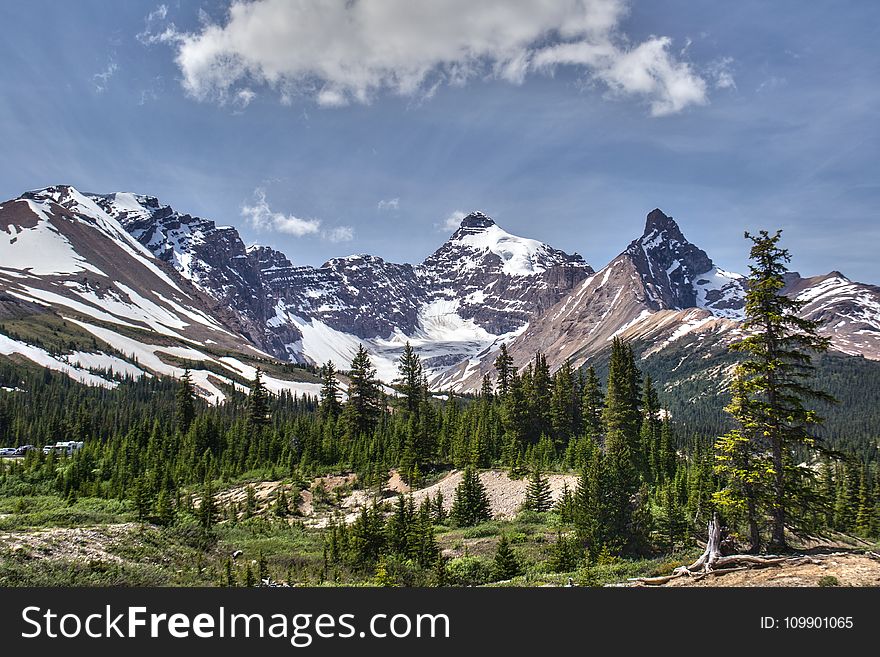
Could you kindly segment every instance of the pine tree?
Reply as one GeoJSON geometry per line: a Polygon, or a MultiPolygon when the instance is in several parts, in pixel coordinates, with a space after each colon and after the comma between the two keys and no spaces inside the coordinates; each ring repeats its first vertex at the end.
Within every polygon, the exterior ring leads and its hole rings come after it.
{"type": "Polygon", "coordinates": [[[763,510],[765,492],[761,484],[766,474],[772,467],[761,441],[756,434],[760,429],[747,396],[748,392],[743,380],[737,377],[731,385],[732,400],[725,410],[736,418],[739,426],[718,439],[715,445],[715,472],[720,475],[725,483],[724,488],[714,493],[713,498],[719,509],[725,512],[730,519],[744,515],[747,525],[751,552],[758,552],[761,546],[760,523],[759,513],[763,510]]]}
{"type": "Polygon", "coordinates": [[[508,353],[506,343],[502,343],[499,354],[494,361],[494,366],[498,373],[498,393],[502,398],[506,396],[509,390],[511,378],[515,371],[513,367],[513,359],[508,353]]]}
{"type": "Polygon", "coordinates": [[[553,437],[558,447],[566,445],[576,434],[580,427],[581,406],[575,376],[571,363],[567,359],[553,375],[552,390],[550,401],[550,417],[553,437]]]}
{"type": "Polygon", "coordinates": [[[433,519],[435,523],[442,523],[446,518],[446,512],[444,508],[444,499],[442,491],[438,490],[432,505],[433,511],[433,519]]]}
{"type": "Polygon", "coordinates": [[[256,511],[256,495],[253,486],[249,485],[246,488],[246,493],[245,510],[244,512],[245,518],[250,518],[256,511]]]}
{"type": "Polygon", "coordinates": [[[590,443],[587,448],[584,465],[575,491],[571,500],[571,517],[580,544],[584,546],[591,557],[595,557],[603,548],[610,545],[617,552],[627,541],[626,534],[610,522],[616,509],[609,508],[608,504],[619,504],[619,500],[607,495],[606,487],[608,483],[607,474],[603,468],[604,458],[600,449],[594,444],[590,443]]]}
{"type": "Polygon", "coordinates": [[[253,430],[258,431],[269,424],[269,395],[262,381],[262,372],[258,367],[255,373],[255,377],[252,383],[248,403],[248,423],[253,430]]]}
{"type": "Polygon", "coordinates": [[[491,401],[493,397],[493,388],[492,384],[491,379],[488,373],[484,375],[481,383],[480,398],[487,401],[491,401]]]}
{"type": "Polygon", "coordinates": [[[290,514],[290,510],[288,498],[284,490],[282,488],[276,499],[274,510],[275,515],[282,518],[287,516],[290,514]]]}
{"type": "Polygon", "coordinates": [[[640,485],[639,464],[643,462],[639,434],[641,420],[638,404],[639,382],[632,351],[616,337],[613,342],[603,417],[605,428],[605,453],[602,459],[602,483],[604,500],[603,507],[606,538],[604,542],[611,550],[628,549],[642,542],[644,537],[635,535],[635,526],[633,522],[634,500],[640,485]]]}
{"type": "Polygon", "coordinates": [[[320,373],[321,380],[320,401],[319,407],[323,418],[335,420],[339,417],[342,408],[339,398],[339,383],[336,377],[337,372],[333,362],[328,360],[322,367],[320,373]]]}
{"type": "Polygon", "coordinates": [[[398,370],[399,376],[397,382],[405,401],[405,408],[408,413],[418,417],[421,398],[421,387],[423,372],[421,361],[409,342],[407,341],[398,363],[398,370]]]}
{"type": "Polygon", "coordinates": [[[356,438],[370,433],[377,423],[380,413],[380,401],[379,386],[376,376],[376,372],[368,353],[363,345],[359,345],[351,364],[349,375],[348,401],[345,406],[343,413],[349,438],[356,438]]]}
{"type": "Polygon", "coordinates": [[[657,459],[656,455],[659,451],[660,436],[661,430],[660,409],[657,394],[650,376],[645,376],[641,408],[642,416],[640,431],[640,461],[639,465],[642,476],[645,481],[654,481],[659,477],[659,473],[653,466],[657,459]]]}
{"type": "Polygon", "coordinates": [[[551,493],[549,481],[544,477],[539,469],[535,468],[532,472],[529,483],[526,490],[526,496],[524,506],[526,509],[537,512],[543,512],[549,510],[552,505],[551,493]]]}
{"type": "Polygon", "coordinates": [[[257,586],[257,581],[249,563],[246,568],[245,578],[244,582],[244,586],[248,588],[257,586]]]}
{"type": "Polygon", "coordinates": [[[582,422],[585,435],[595,440],[599,439],[603,431],[602,416],[604,405],[604,397],[598,377],[592,366],[588,368],[582,394],[582,422]]]}
{"type": "Polygon", "coordinates": [[[674,482],[669,482],[663,486],[660,497],[661,507],[658,530],[661,545],[667,550],[671,552],[685,539],[687,530],[687,522],[679,501],[678,496],[674,482]]]}
{"type": "Polygon", "coordinates": [[[538,352],[535,356],[534,365],[530,368],[531,376],[524,379],[524,388],[527,399],[529,422],[529,442],[537,442],[541,437],[552,433],[551,418],[551,386],[552,382],[549,368],[546,358],[542,353],[538,352]]]}
{"type": "Polygon", "coordinates": [[[138,522],[145,522],[149,517],[152,506],[152,501],[150,496],[150,492],[144,477],[138,477],[135,481],[133,489],[133,500],[137,516],[138,522]]]}
{"type": "Polygon", "coordinates": [[[491,510],[487,493],[476,471],[469,467],[464,472],[462,480],[456,489],[450,516],[457,526],[472,526],[491,519],[491,510]]]}
{"type": "Polygon", "coordinates": [[[795,451],[814,450],[816,441],[810,430],[823,422],[816,412],[805,407],[806,400],[831,400],[830,396],[809,386],[808,380],[812,373],[811,354],[826,351],[830,341],[817,335],[818,323],[798,317],[796,313],[803,307],[803,302],[784,295],[786,264],[790,259],[788,251],[778,246],[781,230],[772,235],[762,230],[757,237],[746,233],[746,238],[752,241],[750,270],[743,328],[748,336],[732,345],[732,349],[745,355],[745,359],[738,364],[735,375],[742,389],[743,403],[735,420],[754,429],[747,438],[758,443],[758,450],[770,452],[770,472],[756,472],[756,484],[766,496],[771,523],[770,547],[774,552],[786,549],[785,526],[799,519],[790,516],[789,509],[805,488],[813,486],[815,475],[811,468],[798,466],[795,451]]]}
{"type": "Polygon", "coordinates": [[[561,495],[554,506],[554,511],[559,515],[561,522],[566,523],[574,522],[575,512],[575,505],[574,496],[566,481],[563,485],[563,490],[561,495]]]}
{"type": "Polygon", "coordinates": [[[521,379],[515,371],[510,376],[507,392],[503,396],[501,415],[505,436],[510,445],[508,457],[512,460],[519,451],[520,447],[526,442],[528,434],[530,420],[528,404],[521,379]]]}
{"type": "Polygon", "coordinates": [[[521,569],[519,561],[510,545],[509,541],[506,535],[502,535],[495,551],[493,567],[493,580],[498,581],[508,580],[519,574],[521,569]]]}
{"type": "Polygon", "coordinates": [[[195,417],[195,405],[196,395],[190,371],[187,367],[180,379],[176,395],[176,424],[181,433],[186,433],[195,417]]]}
{"type": "Polygon", "coordinates": [[[203,529],[210,530],[214,523],[217,512],[213,489],[210,482],[204,486],[200,506],[198,510],[198,515],[199,523],[203,529]]]}
{"type": "Polygon", "coordinates": [[[174,511],[171,500],[171,496],[167,489],[164,488],[160,490],[156,504],[156,515],[158,524],[166,526],[173,524],[174,520],[174,511]]]}
{"type": "Polygon", "coordinates": [[[855,531],[862,536],[872,536],[874,522],[875,504],[868,485],[867,475],[863,472],[860,478],[858,497],[858,507],[856,515],[855,531]]]}

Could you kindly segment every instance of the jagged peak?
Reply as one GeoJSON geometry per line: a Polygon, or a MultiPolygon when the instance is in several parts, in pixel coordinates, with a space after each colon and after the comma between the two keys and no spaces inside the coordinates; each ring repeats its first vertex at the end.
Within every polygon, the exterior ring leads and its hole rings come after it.
{"type": "Polygon", "coordinates": [[[495,221],[490,217],[481,211],[473,211],[465,216],[461,221],[460,228],[473,229],[477,229],[488,228],[496,225],[495,221]]]}
{"type": "Polygon", "coordinates": [[[666,233],[666,239],[674,239],[680,241],[687,242],[678,225],[672,217],[666,214],[658,208],[656,208],[647,214],[645,228],[641,239],[646,240],[661,234],[666,233]]]}

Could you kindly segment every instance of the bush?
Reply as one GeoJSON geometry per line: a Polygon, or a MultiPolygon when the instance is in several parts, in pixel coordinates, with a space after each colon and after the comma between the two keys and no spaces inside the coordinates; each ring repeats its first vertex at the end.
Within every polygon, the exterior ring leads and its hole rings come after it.
{"type": "Polygon", "coordinates": [[[475,557],[460,557],[450,561],[447,566],[447,581],[450,586],[477,586],[485,584],[490,581],[492,568],[490,563],[479,558],[475,557]]]}
{"type": "Polygon", "coordinates": [[[830,575],[825,575],[820,578],[818,582],[818,587],[836,587],[840,585],[840,583],[837,577],[830,575]]]}

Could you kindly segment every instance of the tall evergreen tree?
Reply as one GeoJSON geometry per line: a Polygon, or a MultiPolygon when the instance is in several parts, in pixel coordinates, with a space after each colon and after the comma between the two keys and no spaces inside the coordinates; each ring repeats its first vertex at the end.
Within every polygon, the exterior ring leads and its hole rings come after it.
{"type": "Polygon", "coordinates": [[[715,472],[720,475],[725,483],[724,488],[714,493],[714,501],[730,520],[742,515],[746,521],[751,552],[758,552],[761,547],[760,521],[759,514],[763,511],[766,494],[762,482],[772,467],[762,441],[757,434],[761,427],[753,413],[753,407],[749,402],[744,381],[738,377],[731,385],[731,403],[724,409],[737,419],[739,426],[718,439],[715,445],[715,472]]]}
{"type": "Polygon", "coordinates": [[[549,481],[542,474],[539,468],[535,468],[532,472],[530,478],[526,491],[524,507],[529,510],[537,512],[543,512],[548,510],[552,507],[551,491],[549,481]]]}
{"type": "Polygon", "coordinates": [[[747,438],[759,443],[759,449],[770,453],[770,471],[761,474],[758,484],[766,493],[771,521],[770,548],[775,551],[786,549],[785,524],[797,521],[788,511],[807,487],[812,486],[815,475],[811,468],[798,465],[797,452],[814,450],[816,443],[812,430],[823,421],[815,411],[807,408],[806,401],[831,400],[830,396],[810,386],[809,379],[813,373],[812,354],[827,350],[830,341],[817,335],[818,323],[796,316],[804,302],[782,295],[790,254],[778,246],[781,230],[772,235],[763,230],[756,236],[746,233],[746,238],[752,241],[750,270],[743,328],[747,336],[730,347],[746,357],[737,366],[735,377],[742,389],[743,401],[735,418],[740,425],[746,424],[754,429],[747,438]]]}
{"type": "Polygon", "coordinates": [[[509,389],[511,378],[515,371],[513,367],[513,359],[508,353],[506,343],[502,343],[499,354],[494,361],[494,366],[498,373],[498,392],[503,398],[507,394],[509,389]]]}
{"type": "Polygon", "coordinates": [[[462,479],[456,489],[450,516],[457,526],[472,526],[491,519],[491,508],[485,487],[480,480],[478,473],[472,468],[468,467],[465,471],[462,479]]]}
{"type": "Polygon", "coordinates": [[[336,369],[332,361],[328,360],[321,368],[320,373],[321,380],[320,401],[319,407],[323,418],[335,420],[339,417],[341,410],[341,404],[339,400],[339,383],[336,377],[336,369]]]}
{"type": "Polygon", "coordinates": [[[493,564],[493,580],[498,581],[508,580],[519,574],[521,567],[506,535],[502,535],[496,548],[493,564]]]}
{"type": "Polygon", "coordinates": [[[258,367],[255,373],[255,377],[252,383],[248,403],[248,420],[249,424],[253,429],[258,430],[268,425],[270,420],[269,405],[269,394],[262,380],[262,372],[258,367]]]}
{"type": "Polygon", "coordinates": [[[176,397],[176,424],[181,433],[186,433],[195,417],[195,412],[196,394],[190,371],[187,367],[179,382],[176,397]]]}
{"type": "Polygon", "coordinates": [[[412,415],[418,415],[421,398],[421,387],[423,375],[423,370],[420,358],[415,352],[408,340],[398,363],[398,370],[399,376],[397,381],[405,401],[405,410],[412,415]]]}
{"type": "Polygon", "coordinates": [[[378,421],[381,410],[380,406],[381,400],[378,382],[376,378],[376,372],[368,353],[363,345],[359,345],[352,361],[349,374],[350,382],[348,390],[348,401],[345,406],[343,415],[349,437],[354,438],[365,435],[372,431],[378,421]]]}
{"type": "Polygon", "coordinates": [[[592,365],[588,369],[582,392],[582,422],[584,433],[589,437],[595,440],[600,438],[603,428],[602,416],[604,405],[604,397],[599,379],[592,365]]]}

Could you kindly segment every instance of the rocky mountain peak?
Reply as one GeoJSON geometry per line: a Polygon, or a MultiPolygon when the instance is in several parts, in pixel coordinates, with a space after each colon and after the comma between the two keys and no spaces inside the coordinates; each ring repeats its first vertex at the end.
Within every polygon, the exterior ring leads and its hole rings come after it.
{"type": "Polygon", "coordinates": [[[492,218],[480,211],[474,211],[463,218],[460,224],[460,228],[471,229],[478,229],[487,228],[497,225],[492,218]]]}
{"type": "Polygon", "coordinates": [[[667,215],[658,208],[656,208],[647,215],[643,237],[647,237],[653,233],[657,232],[661,233],[665,232],[674,238],[684,239],[682,234],[678,225],[672,217],[667,215]]]}

